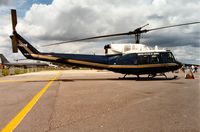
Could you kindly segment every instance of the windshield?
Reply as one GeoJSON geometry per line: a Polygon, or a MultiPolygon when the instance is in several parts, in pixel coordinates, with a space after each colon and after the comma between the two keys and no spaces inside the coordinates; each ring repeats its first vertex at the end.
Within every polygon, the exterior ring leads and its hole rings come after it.
{"type": "Polygon", "coordinates": [[[170,52],[159,52],[161,53],[157,52],[154,52],[150,53],[139,53],[138,56],[138,64],[150,64],[165,63],[170,63],[175,62],[175,60],[173,54],[170,52]]]}
{"type": "Polygon", "coordinates": [[[163,63],[170,63],[175,62],[175,60],[173,54],[170,52],[162,52],[164,53],[160,53],[160,57],[163,63]]]}

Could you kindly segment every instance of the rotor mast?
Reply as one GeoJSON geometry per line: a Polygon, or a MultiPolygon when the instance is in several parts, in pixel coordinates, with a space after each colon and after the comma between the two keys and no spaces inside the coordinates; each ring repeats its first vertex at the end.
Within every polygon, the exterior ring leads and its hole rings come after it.
{"type": "Polygon", "coordinates": [[[146,24],[146,25],[140,27],[134,30],[135,34],[135,43],[138,44],[140,43],[140,39],[141,33],[144,33],[140,31],[142,30],[141,29],[149,25],[150,24],[146,24]]]}
{"type": "Polygon", "coordinates": [[[140,42],[140,33],[136,33],[135,36],[136,44],[139,44],[140,42]]]}

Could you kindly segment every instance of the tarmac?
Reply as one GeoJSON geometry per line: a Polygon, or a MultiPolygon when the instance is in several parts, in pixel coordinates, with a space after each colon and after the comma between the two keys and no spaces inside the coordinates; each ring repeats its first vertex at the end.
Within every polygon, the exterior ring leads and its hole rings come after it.
{"type": "Polygon", "coordinates": [[[65,70],[61,71],[45,71],[4,77],[0,77],[0,129],[2,132],[6,131],[25,132],[110,132],[193,132],[200,132],[200,73],[195,73],[195,79],[185,79],[183,73],[177,73],[178,77],[175,80],[170,73],[166,74],[169,78],[165,80],[165,77],[159,76],[152,80],[148,80],[145,75],[139,80],[134,76],[129,75],[126,79],[120,79],[123,75],[106,71],[92,70],[65,70]]]}

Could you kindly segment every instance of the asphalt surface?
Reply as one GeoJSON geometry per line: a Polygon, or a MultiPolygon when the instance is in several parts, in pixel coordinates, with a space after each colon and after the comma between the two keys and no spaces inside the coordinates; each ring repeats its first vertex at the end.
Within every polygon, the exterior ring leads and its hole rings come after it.
{"type": "Polygon", "coordinates": [[[123,77],[123,75],[105,71],[87,70],[79,70],[75,71],[53,71],[49,71],[12,76],[4,77],[0,77],[0,130],[5,130],[5,128],[32,99],[39,92],[45,87],[49,87],[36,102],[30,110],[24,117],[17,120],[17,127],[12,129],[17,132],[41,132],[45,131],[52,132],[200,132],[200,73],[195,73],[195,79],[184,79],[184,74],[179,74],[178,78],[171,81],[172,75],[168,74],[169,78],[167,81],[164,77],[157,77],[153,80],[148,80],[144,77],[138,81],[135,76],[128,76],[127,79],[118,79],[118,77],[123,77]],[[51,84],[47,85],[50,79],[56,76],[60,76],[54,79],[51,84]]]}

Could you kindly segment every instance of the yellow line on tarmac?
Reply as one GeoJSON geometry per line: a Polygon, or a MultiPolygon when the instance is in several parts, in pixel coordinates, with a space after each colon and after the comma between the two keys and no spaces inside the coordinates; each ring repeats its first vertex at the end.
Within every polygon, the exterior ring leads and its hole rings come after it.
{"type": "Polygon", "coordinates": [[[42,90],[38,92],[26,106],[17,114],[18,115],[14,117],[1,131],[2,132],[11,132],[16,128],[26,115],[32,108],[37,102],[40,98],[45,92],[54,81],[60,76],[61,72],[58,72],[55,77],[54,77],[48,82],[44,88],[42,88],[42,90]]]}

